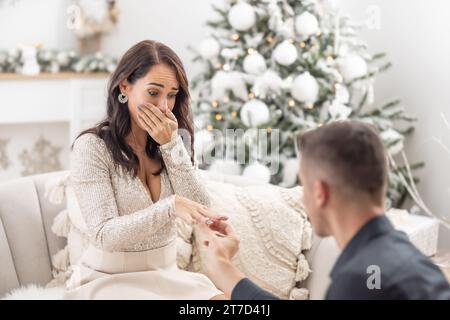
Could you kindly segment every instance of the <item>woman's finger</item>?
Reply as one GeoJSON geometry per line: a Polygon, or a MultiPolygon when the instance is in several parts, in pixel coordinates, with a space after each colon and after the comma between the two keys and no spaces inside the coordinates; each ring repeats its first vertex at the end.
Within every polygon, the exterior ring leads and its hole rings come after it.
{"type": "Polygon", "coordinates": [[[228,218],[218,214],[211,212],[207,207],[203,206],[200,209],[201,213],[206,217],[215,221],[225,220],[228,219],[228,218]]]}
{"type": "Polygon", "coordinates": [[[159,109],[159,108],[152,104],[148,103],[144,105],[144,109],[148,111],[154,115],[160,122],[164,122],[166,121],[166,117],[159,109]]]}
{"type": "Polygon", "coordinates": [[[161,124],[161,120],[157,117],[155,116],[153,112],[151,112],[149,108],[145,105],[141,105],[138,109],[138,111],[145,115],[152,120],[155,124],[155,125],[160,126],[161,124]]]}
{"type": "Polygon", "coordinates": [[[200,205],[197,208],[198,212],[203,216],[209,218],[211,218],[209,213],[207,209],[204,206],[200,205]]]}
{"type": "Polygon", "coordinates": [[[138,114],[137,117],[138,121],[142,126],[145,130],[150,131],[151,129],[151,128],[146,122],[140,114],[138,114]]]}
{"type": "Polygon", "coordinates": [[[173,121],[177,122],[176,116],[173,114],[171,110],[168,110],[166,113],[166,117],[173,121]]]}
{"type": "Polygon", "coordinates": [[[153,128],[158,128],[158,122],[159,121],[155,120],[154,116],[150,116],[148,112],[147,112],[142,109],[141,110],[141,111],[137,113],[144,119],[148,121],[145,121],[153,128]]]}
{"type": "Polygon", "coordinates": [[[138,111],[141,112],[146,115],[150,118],[156,123],[160,123],[161,121],[152,111],[151,107],[147,104],[142,104],[138,107],[138,111]]]}
{"type": "Polygon", "coordinates": [[[153,131],[154,128],[156,128],[156,124],[144,114],[140,113],[138,113],[138,119],[147,127],[147,131],[153,131]]]}
{"type": "Polygon", "coordinates": [[[199,212],[194,212],[192,216],[198,223],[202,224],[206,224],[206,221],[209,219],[204,216],[204,215],[199,212]]]}

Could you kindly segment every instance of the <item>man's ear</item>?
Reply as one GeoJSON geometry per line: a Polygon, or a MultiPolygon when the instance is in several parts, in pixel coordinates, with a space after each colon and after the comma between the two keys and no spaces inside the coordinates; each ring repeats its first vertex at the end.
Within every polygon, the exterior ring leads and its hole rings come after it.
{"type": "Polygon", "coordinates": [[[314,184],[313,188],[315,203],[316,201],[316,207],[321,208],[322,208],[328,203],[330,195],[330,190],[328,185],[325,181],[321,180],[318,180],[314,182],[314,184]]]}
{"type": "Polygon", "coordinates": [[[121,81],[119,85],[120,92],[126,95],[128,95],[130,85],[127,79],[126,79],[122,81],[121,81]]]}

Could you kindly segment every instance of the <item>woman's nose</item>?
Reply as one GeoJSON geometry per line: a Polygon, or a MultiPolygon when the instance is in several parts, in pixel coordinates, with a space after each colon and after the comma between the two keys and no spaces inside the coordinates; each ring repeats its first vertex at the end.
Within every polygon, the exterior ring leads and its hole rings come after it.
{"type": "Polygon", "coordinates": [[[165,113],[168,109],[167,99],[163,99],[158,105],[158,109],[159,108],[161,112],[165,113]]]}

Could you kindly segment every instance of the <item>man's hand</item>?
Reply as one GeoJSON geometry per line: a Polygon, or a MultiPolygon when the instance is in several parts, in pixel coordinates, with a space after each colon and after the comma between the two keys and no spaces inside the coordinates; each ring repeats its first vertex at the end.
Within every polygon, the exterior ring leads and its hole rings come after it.
{"type": "Polygon", "coordinates": [[[240,242],[239,238],[234,231],[232,227],[228,222],[221,220],[208,220],[205,225],[201,225],[201,229],[202,229],[206,236],[206,240],[204,242],[205,245],[209,247],[209,251],[212,256],[216,259],[225,262],[230,262],[239,249],[240,242]]]}
{"type": "Polygon", "coordinates": [[[199,225],[199,230],[205,236],[204,245],[208,247],[206,256],[204,261],[208,274],[217,287],[223,291],[230,298],[232,291],[239,281],[246,277],[244,274],[231,264],[231,260],[239,249],[240,240],[229,223],[222,220],[209,220],[209,223],[199,225]]]}

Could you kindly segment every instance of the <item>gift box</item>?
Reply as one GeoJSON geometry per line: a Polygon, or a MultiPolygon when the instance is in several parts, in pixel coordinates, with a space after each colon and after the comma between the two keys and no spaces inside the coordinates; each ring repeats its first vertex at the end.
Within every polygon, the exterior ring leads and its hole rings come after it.
{"type": "Polygon", "coordinates": [[[449,282],[450,282],[450,251],[446,250],[447,251],[441,251],[436,254],[432,259],[435,264],[441,269],[443,273],[446,277],[449,282]]]}
{"type": "Polygon", "coordinates": [[[430,257],[436,254],[438,246],[439,223],[436,219],[426,216],[408,213],[406,210],[394,209],[390,209],[386,214],[396,229],[405,232],[408,236],[411,242],[424,254],[430,257]]]}

